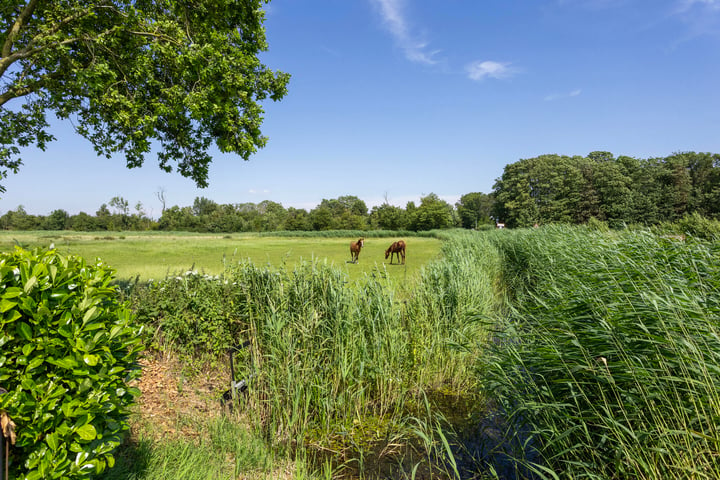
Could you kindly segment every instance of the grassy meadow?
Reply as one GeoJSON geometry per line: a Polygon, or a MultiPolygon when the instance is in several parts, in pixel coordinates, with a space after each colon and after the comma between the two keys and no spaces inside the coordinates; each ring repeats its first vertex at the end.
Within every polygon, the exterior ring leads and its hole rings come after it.
{"type": "Polygon", "coordinates": [[[79,255],[88,260],[100,258],[116,270],[120,280],[134,279],[139,276],[141,281],[162,278],[192,269],[212,275],[223,273],[225,265],[248,260],[257,265],[291,266],[299,262],[317,260],[328,263],[346,273],[351,280],[356,280],[366,274],[385,269],[392,278],[402,282],[412,279],[424,264],[438,256],[441,242],[437,238],[423,237],[403,237],[408,245],[405,266],[399,265],[396,257],[393,265],[383,256],[390,243],[402,237],[367,238],[357,264],[351,264],[349,245],[358,237],[306,236],[276,236],[245,234],[202,234],[170,232],[108,232],[0,231],[0,251],[8,251],[18,244],[27,248],[55,246],[62,253],[79,255]]]}

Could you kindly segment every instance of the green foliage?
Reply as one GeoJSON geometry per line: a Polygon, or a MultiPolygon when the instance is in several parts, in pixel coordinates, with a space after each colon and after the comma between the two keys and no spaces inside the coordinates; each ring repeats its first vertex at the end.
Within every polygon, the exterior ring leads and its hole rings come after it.
{"type": "Polygon", "coordinates": [[[127,430],[128,407],[139,392],[128,383],[140,373],[135,360],[142,348],[142,341],[130,310],[118,303],[115,287],[111,286],[113,271],[103,263],[87,264],[80,257],[64,257],[53,250],[36,250],[32,252],[16,248],[13,252],[0,254],[0,320],[1,324],[0,385],[9,391],[0,397],[0,409],[6,410],[17,426],[17,443],[11,450],[11,478],[41,479],[84,478],[101,472],[114,464],[113,451],[120,443],[122,431],[127,430]]]}
{"type": "Polygon", "coordinates": [[[246,326],[241,320],[236,304],[236,297],[240,292],[239,288],[220,276],[210,276],[190,270],[180,275],[168,277],[161,281],[154,281],[142,288],[137,288],[133,297],[134,309],[139,322],[152,325],[158,333],[161,341],[169,347],[189,356],[201,356],[208,353],[219,355],[237,342],[246,326]]]}
{"type": "Polygon", "coordinates": [[[455,226],[454,211],[451,205],[441,199],[436,194],[432,193],[421,199],[421,205],[408,214],[408,228],[417,231],[424,231],[436,229],[445,229],[455,226]]]}
{"type": "Polygon", "coordinates": [[[204,0],[192,2],[143,2],[72,0],[48,2],[4,1],[0,14],[1,24],[14,27],[0,30],[0,79],[0,180],[10,171],[18,171],[20,148],[34,145],[42,149],[55,138],[47,132],[46,112],[53,112],[61,119],[76,118],[76,131],[92,143],[98,154],[110,157],[118,151],[124,151],[128,168],[141,166],[154,141],[159,144],[158,162],[161,169],[171,171],[174,163],[179,173],[194,180],[198,186],[206,188],[210,158],[209,150],[213,142],[221,152],[238,154],[245,160],[268,141],[260,132],[263,112],[261,102],[267,99],[278,100],[285,95],[289,74],[272,71],[259,61],[259,53],[267,49],[261,0],[204,0]],[[5,103],[22,102],[8,110],[5,103]]]}
{"type": "Polygon", "coordinates": [[[464,194],[456,204],[457,212],[461,222],[462,227],[468,229],[477,229],[483,225],[488,225],[494,223],[491,218],[493,211],[494,196],[478,192],[464,194]]]}
{"type": "Polygon", "coordinates": [[[484,384],[519,428],[531,433],[526,445],[541,451],[545,466],[561,478],[717,478],[720,472],[717,454],[720,448],[720,393],[720,326],[720,252],[716,243],[682,242],[657,236],[642,230],[611,234],[579,228],[547,227],[495,235],[497,248],[503,253],[507,279],[515,290],[513,308],[499,328],[487,354],[482,356],[480,373],[484,384]]]}
{"type": "Polygon", "coordinates": [[[680,234],[687,235],[700,239],[707,240],[716,241],[720,239],[720,221],[706,218],[697,213],[690,214],[692,215],[687,215],[680,220],[676,222],[677,228],[680,234]]]}
{"type": "Polygon", "coordinates": [[[475,341],[483,335],[484,326],[467,320],[473,314],[488,314],[493,308],[493,276],[497,269],[496,256],[485,242],[453,232],[446,251],[450,259],[434,262],[422,271],[422,286],[411,284],[399,290],[380,269],[351,283],[344,272],[324,262],[301,262],[291,266],[259,267],[247,262],[231,265],[218,278],[191,272],[157,282],[132,292],[138,317],[155,329],[158,346],[193,355],[211,355],[224,361],[227,347],[249,339],[251,346],[236,353],[238,378],[252,378],[246,405],[254,422],[274,444],[301,449],[310,443],[346,453],[352,451],[366,453],[379,444],[411,434],[402,426],[409,411],[416,413],[419,391],[443,388],[472,389],[473,381],[466,381],[474,360],[475,341]],[[359,427],[376,418],[382,433],[371,433],[359,427]],[[488,259],[469,258],[462,262],[467,248],[488,259]],[[486,267],[483,275],[476,275],[477,264],[486,267]],[[356,435],[372,437],[361,442],[356,435]]]}
{"type": "Polygon", "coordinates": [[[616,158],[609,152],[591,152],[587,157],[573,156],[547,155],[521,160],[505,167],[502,177],[496,183],[494,189],[496,217],[511,227],[528,227],[535,223],[584,223],[593,217],[606,222],[612,228],[618,228],[625,224],[653,225],[666,221],[675,221],[693,212],[712,218],[720,215],[720,165],[718,154],[688,152],[674,154],[664,158],[653,158],[642,160],[624,156],[616,158]]]}
{"type": "Polygon", "coordinates": [[[606,221],[599,220],[595,217],[592,217],[588,220],[587,225],[589,229],[594,230],[601,232],[609,232],[610,229],[606,221]]]}

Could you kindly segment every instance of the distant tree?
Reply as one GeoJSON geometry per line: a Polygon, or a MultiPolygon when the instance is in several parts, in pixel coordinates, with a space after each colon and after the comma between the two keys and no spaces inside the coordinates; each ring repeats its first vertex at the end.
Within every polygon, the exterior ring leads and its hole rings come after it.
{"type": "Polygon", "coordinates": [[[409,228],[416,231],[424,231],[434,229],[441,229],[453,227],[453,209],[451,205],[445,201],[441,199],[434,193],[430,193],[429,195],[422,197],[420,206],[410,215],[409,228]]]}
{"type": "Polygon", "coordinates": [[[115,196],[108,203],[109,206],[114,209],[114,214],[111,218],[108,227],[111,230],[127,230],[131,224],[129,216],[130,214],[129,202],[124,198],[120,196],[115,196]]]}
{"type": "Polygon", "coordinates": [[[161,204],[161,214],[165,211],[166,205],[166,192],[164,188],[165,187],[159,187],[158,191],[156,193],[156,197],[157,197],[161,204]]]}
{"type": "Polygon", "coordinates": [[[632,179],[629,175],[623,163],[619,159],[611,162],[596,163],[593,167],[595,172],[594,179],[594,184],[599,200],[600,213],[597,218],[608,222],[611,227],[618,228],[624,223],[632,223],[632,179]]]}
{"type": "Polygon", "coordinates": [[[283,206],[279,203],[273,202],[269,200],[266,200],[259,203],[257,206],[260,221],[257,225],[257,231],[275,231],[283,228],[287,214],[287,212],[283,206]]]}
{"type": "Polygon", "coordinates": [[[0,223],[3,229],[12,230],[32,230],[40,228],[42,220],[35,216],[28,214],[23,206],[19,205],[15,211],[10,210],[0,217],[0,223]]]}
{"type": "Polygon", "coordinates": [[[99,230],[97,220],[96,218],[84,212],[81,212],[76,215],[71,216],[69,220],[69,229],[76,231],[94,231],[99,230]]]}
{"type": "Polygon", "coordinates": [[[263,112],[261,102],[266,99],[279,100],[285,95],[289,75],[269,70],[259,59],[259,53],[267,49],[262,0],[198,0],[191,2],[167,2],[106,0],[38,1],[6,0],[0,10],[1,23],[7,26],[0,33],[0,181],[10,171],[16,172],[21,163],[20,148],[33,145],[43,150],[54,138],[48,131],[47,112],[53,112],[61,119],[74,118],[77,132],[92,143],[97,153],[109,157],[120,151],[124,152],[127,166],[131,168],[141,166],[154,141],[159,143],[158,161],[161,169],[171,172],[173,162],[179,174],[193,179],[199,187],[207,187],[210,146],[214,142],[221,152],[234,152],[246,160],[268,140],[260,132],[263,112]]]}
{"type": "Polygon", "coordinates": [[[663,163],[664,169],[663,182],[665,186],[665,194],[666,204],[670,204],[672,207],[670,214],[666,219],[674,221],[682,218],[691,211],[689,211],[692,201],[693,185],[689,167],[689,155],[675,154],[664,159],[663,163]]]}
{"type": "Polygon", "coordinates": [[[720,154],[687,152],[682,154],[688,157],[687,168],[692,180],[691,210],[707,217],[716,218],[720,218],[720,154]]]}
{"type": "Polygon", "coordinates": [[[370,220],[372,227],[385,230],[401,230],[407,228],[407,216],[405,210],[399,207],[391,205],[387,203],[383,203],[382,205],[373,207],[370,213],[370,220]]]}
{"type": "Polygon", "coordinates": [[[344,196],[338,197],[337,202],[341,207],[344,211],[348,212],[353,215],[364,217],[368,215],[368,209],[364,201],[363,201],[356,196],[349,196],[344,196]]]}
{"type": "Polygon", "coordinates": [[[312,229],[316,231],[338,229],[338,224],[333,215],[333,210],[327,205],[323,205],[322,203],[309,212],[310,222],[312,229]]]}
{"type": "Polygon", "coordinates": [[[312,225],[310,221],[310,217],[307,211],[303,209],[297,209],[290,206],[287,210],[287,215],[285,221],[284,229],[292,231],[305,231],[312,230],[312,225]]]}
{"type": "Polygon", "coordinates": [[[41,227],[46,230],[63,230],[67,229],[70,225],[70,216],[67,211],[60,209],[56,209],[50,213],[50,215],[45,218],[41,227]]]}
{"type": "Polygon", "coordinates": [[[462,227],[468,229],[477,228],[478,225],[492,223],[491,216],[492,216],[494,199],[492,195],[479,192],[473,192],[461,196],[459,201],[455,205],[462,227]]]}
{"type": "Polygon", "coordinates": [[[96,212],[95,216],[97,228],[99,230],[107,230],[112,229],[111,225],[112,221],[112,214],[108,208],[107,204],[102,204],[96,212]]]}
{"type": "Polygon", "coordinates": [[[636,160],[624,156],[621,160],[627,169],[631,178],[631,223],[653,225],[667,219],[666,215],[674,208],[665,202],[666,189],[663,183],[664,168],[660,158],[636,160]]]}
{"type": "Polygon", "coordinates": [[[323,199],[319,205],[310,212],[311,222],[315,230],[344,229],[364,229],[367,227],[368,211],[366,204],[356,196],[342,196],[336,199],[323,199]]]}
{"type": "Polygon", "coordinates": [[[198,216],[209,215],[213,213],[218,208],[218,204],[211,200],[204,197],[195,197],[192,209],[194,215],[198,216]]]}
{"type": "Polygon", "coordinates": [[[496,180],[494,187],[495,204],[493,210],[495,220],[501,223],[505,223],[508,227],[528,227],[539,221],[538,207],[531,190],[531,160],[525,159],[514,163],[506,165],[501,178],[496,180]]]}
{"type": "Polygon", "coordinates": [[[108,204],[111,207],[115,209],[115,213],[126,216],[129,215],[129,202],[121,196],[116,196],[111,199],[108,204]]]}
{"type": "Polygon", "coordinates": [[[587,155],[587,158],[593,162],[598,163],[606,162],[610,162],[614,161],[614,156],[611,152],[603,151],[593,151],[587,155]]]}
{"type": "Polygon", "coordinates": [[[158,222],[158,227],[160,230],[173,231],[195,231],[200,223],[197,216],[193,214],[193,209],[190,207],[171,206],[165,210],[158,222]]]}

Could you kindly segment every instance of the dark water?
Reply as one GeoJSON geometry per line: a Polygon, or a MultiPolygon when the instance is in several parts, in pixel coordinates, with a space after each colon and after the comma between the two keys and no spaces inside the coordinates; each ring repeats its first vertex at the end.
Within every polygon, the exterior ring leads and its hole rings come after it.
{"type": "MultiPolygon", "coordinates": [[[[495,405],[479,405],[471,398],[434,392],[427,399],[432,411],[440,413],[443,434],[447,439],[460,480],[480,480],[493,478],[503,480],[534,480],[538,477],[521,464],[518,459],[538,464],[540,459],[526,428],[518,422],[511,422],[495,405]]],[[[329,461],[337,473],[334,478],[378,480],[397,480],[414,478],[418,480],[459,479],[453,474],[454,468],[449,456],[444,454],[443,448],[429,458],[420,440],[396,442],[389,438],[364,449],[361,456],[358,451],[345,453],[345,459],[327,452],[317,452],[315,459],[316,466],[329,461]]]]}
{"type": "Polygon", "coordinates": [[[457,432],[452,435],[451,448],[461,480],[472,480],[486,478],[497,478],[503,480],[533,480],[539,477],[522,465],[526,462],[539,463],[540,457],[531,440],[527,428],[518,422],[510,422],[502,412],[496,409],[491,409],[476,417],[476,420],[463,426],[455,425],[450,426],[457,432]]]}

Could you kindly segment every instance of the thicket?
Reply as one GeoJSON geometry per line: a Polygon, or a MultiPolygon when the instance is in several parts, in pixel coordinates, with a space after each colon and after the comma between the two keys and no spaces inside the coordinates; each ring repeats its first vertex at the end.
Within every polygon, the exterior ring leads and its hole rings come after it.
{"type": "Polygon", "coordinates": [[[114,464],[113,450],[121,443],[121,436],[127,429],[128,408],[139,393],[130,382],[139,375],[137,356],[143,347],[139,328],[135,326],[131,311],[118,301],[116,287],[112,286],[113,271],[103,263],[88,263],[76,256],[65,257],[52,250],[28,251],[17,248],[12,252],[0,253],[0,347],[0,385],[8,392],[0,396],[0,410],[5,410],[16,425],[17,441],[11,449],[9,466],[10,478],[39,479],[84,478],[99,474],[114,464]]]}
{"type": "Polygon", "coordinates": [[[511,288],[512,306],[506,319],[500,323],[478,372],[488,392],[496,398],[515,428],[507,434],[528,431],[525,451],[517,454],[523,464],[539,478],[718,478],[720,474],[720,318],[720,245],[688,236],[684,241],[641,231],[609,232],[566,226],[505,232],[493,237],[503,259],[505,281],[511,288]],[[534,454],[541,454],[542,462],[527,461],[534,454]]]}

